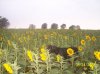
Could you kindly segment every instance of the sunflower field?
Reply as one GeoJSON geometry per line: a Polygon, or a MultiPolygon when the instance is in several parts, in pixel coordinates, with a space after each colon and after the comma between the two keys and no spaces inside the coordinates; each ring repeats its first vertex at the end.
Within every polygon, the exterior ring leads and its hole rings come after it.
{"type": "Polygon", "coordinates": [[[29,29],[0,29],[0,74],[100,74],[100,30],[70,30],[56,29],[58,30],[52,29],[33,29],[35,30],[29,29]],[[67,53],[67,50],[65,54],[70,54],[68,55],[72,57],[68,59],[64,59],[62,56],[49,53],[49,52],[46,47],[48,45],[54,45],[60,47],[68,47],[73,46],[78,48],[78,50],[79,54],[75,54],[75,53],[71,51],[74,49],[70,49],[70,52],[67,53]]]}

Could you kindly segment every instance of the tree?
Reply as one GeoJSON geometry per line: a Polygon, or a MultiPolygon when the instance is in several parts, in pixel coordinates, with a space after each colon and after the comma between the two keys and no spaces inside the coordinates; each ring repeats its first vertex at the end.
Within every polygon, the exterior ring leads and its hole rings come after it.
{"type": "Polygon", "coordinates": [[[75,29],[75,25],[72,25],[68,28],[71,29],[75,29]]]}
{"type": "Polygon", "coordinates": [[[58,29],[58,24],[54,23],[51,24],[51,29],[58,29]]]}
{"type": "Polygon", "coordinates": [[[79,25],[75,26],[76,25],[71,25],[69,28],[69,29],[78,30],[80,29],[80,26],[79,25]]]}
{"type": "Polygon", "coordinates": [[[10,24],[7,18],[0,16],[0,28],[7,28],[10,24]]]}
{"type": "Polygon", "coordinates": [[[35,25],[31,24],[29,25],[29,29],[35,29],[35,25]]]}
{"type": "Polygon", "coordinates": [[[41,27],[43,29],[47,29],[47,23],[43,23],[41,27]]]}
{"type": "Polygon", "coordinates": [[[62,28],[60,29],[65,29],[66,28],[66,24],[62,24],[60,27],[62,28]]]}
{"type": "Polygon", "coordinates": [[[80,26],[78,25],[76,26],[78,30],[80,30],[80,26]]]}

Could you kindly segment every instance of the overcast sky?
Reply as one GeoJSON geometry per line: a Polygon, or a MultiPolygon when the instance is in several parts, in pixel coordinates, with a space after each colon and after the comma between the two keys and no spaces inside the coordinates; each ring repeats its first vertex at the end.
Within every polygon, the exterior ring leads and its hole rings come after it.
{"type": "Polygon", "coordinates": [[[30,25],[28,24],[32,24],[36,25],[37,28],[40,28],[42,23],[47,23],[48,25],[48,27],[50,27],[52,23],[56,23],[60,25],[59,26],[64,23],[67,25],[67,29],[70,25],[80,25],[83,30],[83,28],[88,29],[100,29],[100,0],[0,0],[0,16],[2,16],[6,17],[9,21],[11,25],[9,26],[12,28],[26,28],[30,25]]]}

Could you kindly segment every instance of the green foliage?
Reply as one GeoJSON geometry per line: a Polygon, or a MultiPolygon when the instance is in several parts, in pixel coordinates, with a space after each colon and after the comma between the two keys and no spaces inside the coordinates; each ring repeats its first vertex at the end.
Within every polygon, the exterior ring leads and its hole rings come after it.
{"type": "Polygon", "coordinates": [[[47,23],[43,23],[41,27],[41,29],[47,29],[47,23]]]}
{"type": "Polygon", "coordinates": [[[48,29],[39,30],[33,29],[35,30],[29,29],[31,30],[26,29],[16,30],[6,30],[0,29],[0,73],[3,74],[7,74],[7,72],[3,66],[4,63],[9,62],[12,67],[12,68],[14,72],[13,74],[100,74],[100,61],[95,58],[94,56],[94,52],[95,50],[99,50],[100,52],[100,31],[88,31],[74,30],[76,31],[68,30],[46,30],[48,29]],[[47,60],[45,61],[41,60],[40,54],[41,54],[40,50],[43,45],[45,46],[50,44],[53,45],[55,45],[60,47],[64,47],[75,46],[75,47],[82,46],[83,51],[79,51],[79,53],[77,56],[76,54],[72,56],[72,58],[66,60],[62,58],[60,62],[57,62],[55,54],[51,54],[47,51],[46,50],[47,60]],[[34,61],[32,62],[27,55],[27,50],[31,50],[31,51],[33,55],[32,57],[34,61]],[[92,70],[91,71],[91,67],[87,64],[91,63],[95,63],[94,69],[92,70]],[[85,45],[83,45],[81,44],[81,40],[83,40],[85,41],[85,45]],[[86,39],[86,36],[89,35],[91,39],[91,40],[86,39]],[[92,38],[94,35],[96,38],[95,42],[94,40],[93,42],[92,38]]]}
{"type": "Polygon", "coordinates": [[[62,24],[60,27],[62,28],[60,29],[65,29],[66,28],[66,24],[62,24]]]}
{"type": "Polygon", "coordinates": [[[54,23],[51,24],[51,29],[58,29],[58,24],[54,23]]]}
{"type": "Polygon", "coordinates": [[[7,18],[3,17],[0,16],[0,29],[3,28],[7,28],[10,24],[7,18]]]}

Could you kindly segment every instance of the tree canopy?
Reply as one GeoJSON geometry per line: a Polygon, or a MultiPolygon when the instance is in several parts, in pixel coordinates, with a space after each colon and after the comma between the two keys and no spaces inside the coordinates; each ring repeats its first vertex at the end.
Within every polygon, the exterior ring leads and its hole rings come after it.
{"type": "Polygon", "coordinates": [[[8,28],[8,27],[10,24],[7,18],[0,16],[0,28],[8,28]]]}
{"type": "Polygon", "coordinates": [[[62,28],[60,29],[65,29],[66,28],[66,24],[62,24],[60,27],[62,28]]]}
{"type": "Polygon", "coordinates": [[[51,29],[58,29],[58,24],[54,23],[51,24],[51,29]]]}
{"type": "Polygon", "coordinates": [[[41,27],[43,29],[47,29],[47,23],[43,23],[41,27]]]}
{"type": "Polygon", "coordinates": [[[29,29],[35,29],[37,27],[35,25],[31,24],[29,25],[29,29]]]}

